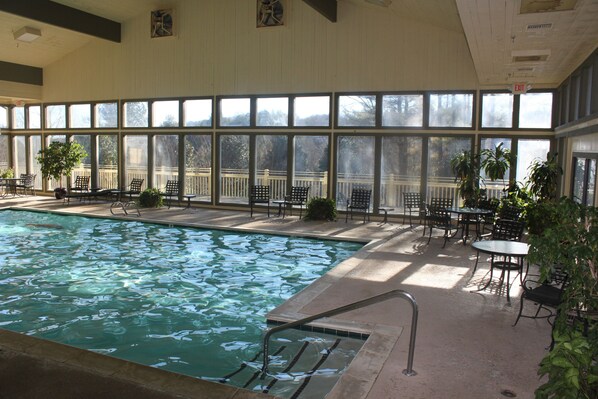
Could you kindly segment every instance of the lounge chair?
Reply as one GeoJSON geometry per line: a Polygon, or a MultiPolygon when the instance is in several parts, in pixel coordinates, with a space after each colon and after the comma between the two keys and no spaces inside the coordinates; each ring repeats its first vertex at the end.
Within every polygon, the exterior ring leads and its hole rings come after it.
{"type": "Polygon", "coordinates": [[[68,188],[67,199],[70,193],[71,194],[71,198],[74,198],[77,193],[79,194],[88,193],[89,191],[89,187],[90,177],[88,176],[82,176],[78,175],[80,176],[76,176],[73,186],[72,186],[68,188]]]}
{"type": "Polygon", "coordinates": [[[127,188],[127,190],[125,190],[120,193],[122,199],[122,196],[129,196],[129,201],[132,201],[133,197],[133,194],[134,195],[138,196],[141,192],[141,188],[144,181],[144,179],[137,178],[133,178],[127,188]]]}

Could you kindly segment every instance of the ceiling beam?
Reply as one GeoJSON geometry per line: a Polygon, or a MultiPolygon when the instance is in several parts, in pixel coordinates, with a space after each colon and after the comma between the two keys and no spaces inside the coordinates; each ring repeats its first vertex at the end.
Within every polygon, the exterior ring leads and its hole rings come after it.
{"type": "Polygon", "coordinates": [[[43,86],[43,69],[35,67],[24,65],[1,61],[0,62],[0,80],[43,86]]]}
{"type": "Polygon", "coordinates": [[[59,27],[119,43],[121,42],[121,24],[117,22],[51,1],[47,0],[0,0],[0,11],[5,12],[59,27]]]}
{"type": "Polygon", "coordinates": [[[307,4],[317,11],[333,23],[337,22],[337,0],[302,0],[307,4]]]}

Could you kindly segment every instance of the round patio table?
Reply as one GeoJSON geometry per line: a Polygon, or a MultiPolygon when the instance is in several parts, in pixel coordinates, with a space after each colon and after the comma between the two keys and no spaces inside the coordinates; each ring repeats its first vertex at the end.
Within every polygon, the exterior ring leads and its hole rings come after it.
{"type": "Polygon", "coordinates": [[[492,211],[487,209],[464,207],[454,207],[446,209],[450,212],[458,215],[457,230],[455,232],[455,236],[457,234],[459,226],[461,226],[461,237],[464,245],[465,245],[470,232],[470,226],[474,221],[476,228],[476,238],[479,238],[480,235],[478,218],[481,216],[488,215],[492,213],[492,211]]]}

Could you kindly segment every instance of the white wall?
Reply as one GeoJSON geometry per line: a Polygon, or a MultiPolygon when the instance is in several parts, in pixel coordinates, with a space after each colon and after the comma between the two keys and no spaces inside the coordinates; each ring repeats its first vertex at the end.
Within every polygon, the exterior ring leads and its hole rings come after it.
{"type": "Polygon", "coordinates": [[[97,40],[44,69],[43,101],[75,101],[229,94],[252,94],[384,90],[433,90],[477,89],[478,83],[464,34],[414,21],[404,20],[380,7],[365,7],[349,2],[338,2],[338,23],[331,23],[300,0],[287,0],[285,11],[285,27],[256,28],[256,2],[252,0],[174,0],[176,37],[150,39],[150,11],[123,24],[122,43],[116,44],[97,40]]]}

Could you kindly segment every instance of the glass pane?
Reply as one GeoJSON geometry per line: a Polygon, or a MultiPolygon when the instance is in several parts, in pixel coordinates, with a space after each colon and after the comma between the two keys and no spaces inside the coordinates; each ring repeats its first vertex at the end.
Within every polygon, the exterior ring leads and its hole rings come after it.
{"type": "Polygon", "coordinates": [[[373,189],[374,177],[374,173],[375,141],[374,137],[356,136],[340,136],[338,140],[337,169],[337,208],[344,209],[350,197],[353,188],[368,188],[373,189]]]}
{"type": "Polygon", "coordinates": [[[35,176],[34,183],[34,187],[37,191],[42,189],[42,180],[41,167],[39,163],[36,159],[37,156],[42,147],[42,139],[40,135],[31,136],[31,150],[32,168],[32,172],[35,176]]]}
{"type": "MultiPolygon", "coordinates": [[[[86,151],[87,155],[77,167],[73,170],[72,177],[72,182],[78,176],[91,176],[91,135],[73,135],[73,142],[76,142],[83,146],[84,150],[86,151]]],[[[90,189],[91,187],[91,181],[90,183],[90,189]]]]}
{"type": "MultiPolygon", "coordinates": [[[[47,187],[51,190],[55,188],[64,187],[66,187],[66,179],[65,181],[64,177],[65,176],[61,177],[60,181],[54,181],[52,178],[48,179],[48,183],[47,187]]],[[[66,135],[48,135],[50,136],[46,136],[47,145],[48,145],[53,142],[58,142],[65,143],[66,141],[66,135]]]]}
{"type": "Polygon", "coordinates": [[[395,213],[400,211],[403,206],[403,193],[408,192],[420,192],[422,152],[422,138],[416,137],[382,137],[382,162],[380,206],[395,208],[395,213]]]}
{"type": "Polygon", "coordinates": [[[529,169],[535,159],[542,161],[547,160],[547,155],[550,150],[550,141],[546,139],[520,139],[518,142],[518,149],[516,175],[516,181],[523,184],[527,183],[529,175],[529,169]]]}
{"type": "Polygon", "coordinates": [[[552,128],[552,103],[553,97],[552,93],[527,93],[520,96],[519,128],[552,128]]]}
{"type": "Polygon", "coordinates": [[[229,98],[229,99],[220,99],[220,126],[250,126],[250,98],[229,98]]]}
{"type": "Polygon", "coordinates": [[[70,125],[68,126],[71,128],[91,128],[91,104],[76,104],[74,105],[70,105],[69,110],[70,125]]]}
{"type": "Polygon", "coordinates": [[[402,126],[419,127],[423,126],[423,95],[384,95],[382,98],[383,111],[382,118],[382,126],[402,126]]]}
{"type": "Polygon", "coordinates": [[[465,151],[471,151],[471,140],[467,138],[439,137],[429,138],[428,163],[427,188],[426,193],[426,201],[429,202],[431,198],[452,198],[455,205],[461,202],[456,190],[455,176],[450,167],[450,162],[453,157],[460,152],[465,151]]]}
{"type": "Polygon", "coordinates": [[[287,136],[279,135],[258,135],[256,138],[256,184],[270,186],[270,194],[272,199],[283,199],[287,192],[286,188],[287,170],[287,146],[288,140],[287,136]]]}
{"type": "Polygon", "coordinates": [[[275,98],[257,98],[257,126],[288,126],[288,121],[289,101],[288,97],[279,97],[275,98]]]}
{"type": "Polygon", "coordinates": [[[327,136],[295,136],[295,155],[294,161],[295,167],[293,181],[293,186],[310,186],[309,195],[313,197],[328,197],[329,153],[329,140],[327,136]]]}
{"type": "Polygon", "coordinates": [[[512,128],[513,102],[514,95],[505,93],[488,93],[482,95],[482,128],[512,128]]]}
{"type": "Polygon", "coordinates": [[[18,176],[21,174],[27,174],[26,165],[26,136],[17,136],[13,138],[13,164],[14,176],[18,176]]]}
{"type": "Polygon", "coordinates": [[[248,200],[249,170],[249,136],[245,135],[223,135],[219,137],[220,143],[220,193],[219,198],[221,202],[236,203],[241,203],[246,204],[248,200]]]}
{"type": "Polygon", "coordinates": [[[429,123],[429,127],[472,127],[473,107],[473,94],[430,94],[430,100],[429,123]]]}
{"type": "Polygon", "coordinates": [[[197,100],[187,100],[183,102],[184,125],[186,127],[192,127],[196,126],[207,127],[212,127],[212,99],[199,99],[197,100]]]}
{"type": "Polygon", "coordinates": [[[41,106],[31,106],[29,107],[28,108],[28,117],[29,129],[40,129],[41,127],[41,106]]]}
{"type": "Polygon", "coordinates": [[[126,102],[124,106],[124,127],[148,127],[148,102],[126,102]]]}
{"type": "Polygon", "coordinates": [[[588,174],[586,194],[587,195],[585,205],[590,206],[594,206],[596,186],[597,159],[590,159],[588,163],[588,174]]]}
{"type": "Polygon", "coordinates": [[[367,96],[339,96],[338,101],[338,126],[375,126],[376,104],[376,96],[372,95],[367,96]]]}
{"type": "Polygon", "coordinates": [[[66,128],[66,105],[50,105],[46,107],[46,128],[52,129],[53,128],[66,128]]]}
{"type": "Polygon", "coordinates": [[[100,128],[118,128],[118,104],[115,102],[112,103],[99,103],[95,105],[95,127],[100,128]]]}
{"type": "Polygon", "coordinates": [[[166,186],[167,180],[178,180],[178,135],[156,135],[154,141],[154,173],[153,186],[163,191],[166,186]]]}
{"type": "Polygon", "coordinates": [[[7,169],[9,166],[9,136],[7,135],[0,135],[0,169],[7,169]]]}
{"type": "Polygon", "coordinates": [[[312,96],[308,97],[296,97],[294,100],[294,126],[324,126],[326,127],[330,125],[330,96],[312,96]]]}
{"type": "Polygon", "coordinates": [[[118,176],[118,136],[114,135],[98,135],[98,183],[99,187],[109,189],[118,189],[120,186],[118,176]]]}
{"type": "Polygon", "coordinates": [[[179,127],[179,101],[174,100],[172,101],[157,101],[153,102],[152,107],[152,127],[179,127]]]}
{"type": "Polygon", "coordinates": [[[25,108],[23,107],[15,107],[13,108],[12,117],[13,117],[12,121],[13,125],[12,128],[15,129],[24,129],[25,127],[25,108]]]}
{"type": "Polygon", "coordinates": [[[0,128],[7,128],[9,127],[8,120],[9,112],[9,108],[4,106],[0,106],[0,128]]]}
{"type": "Polygon", "coordinates": [[[207,201],[211,201],[212,197],[211,189],[212,185],[211,175],[212,169],[212,144],[210,135],[187,135],[185,139],[185,191],[189,194],[195,194],[196,198],[191,200],[207,201]]]}
{"type": "MultiPolygon", "coordinates": [[[[503,190],[508,187],[509,181],[510,168],[505,172],[504,179],[492,181],[486,174],[483,169],[480,172],[480,176],[483,180],[479,183],[481,188],[486,188],[488,198],[501,198],[504,194],[503,190]]],[[[502,148],[505,149],[511,150],[511,139],[503,138],[481,138],[481,150],[489,149],[493,150],[502,143],[502,148]]],[[[479,161],[483,161],[484,157],[479,161]]]]}
{"type": "Polygon", "coordinates": [[[573,200],[578,203],[583,203],[583,196],[585,188],[585,176],[586,158],[575,158],[575,167],[573,175],[573,191],[572,189],[573,200]]]}
{"type": "Polygon", "coordinates": [[[125,172],[124,181],[127,185],[134,178],[139,178],[144,180],[146,187],[149,185],[148,178],[148,137],[144,135],[141,136],[125,136],[124,145],[125,146],[124,151],[125,172]]]}

